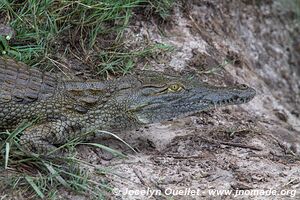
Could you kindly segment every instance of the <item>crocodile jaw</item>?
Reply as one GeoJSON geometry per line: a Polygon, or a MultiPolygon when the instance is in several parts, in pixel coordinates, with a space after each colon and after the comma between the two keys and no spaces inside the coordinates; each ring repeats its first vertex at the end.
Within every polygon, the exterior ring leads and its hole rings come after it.
{"type": "Polygon", "coordinates": [[[243,85],[244,88],[239,88],[242,86],[230,87],[214,87],[210,86],[209,88],[196,88],[185,92],[180,95],[174,95],[174,99],[171,101],[169,96],[168,101],[163,102],[161,97],[159,100],[153,98],[148,104],[143,106],[136,110],[135,115],[141,123],[146,124],[164,121],[192,115],[199,112],[208,110],[229,105],[237,105],[249,102],[256,94],[255,89],[243,85]]]}

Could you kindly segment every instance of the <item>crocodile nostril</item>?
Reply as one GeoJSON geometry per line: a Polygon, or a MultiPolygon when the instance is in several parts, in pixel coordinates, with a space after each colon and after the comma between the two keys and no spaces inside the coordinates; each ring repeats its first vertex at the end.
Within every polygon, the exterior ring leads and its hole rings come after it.
{"type": "Polygon", "coordinates": [[[239,89],[246,90],[244,89],[248,89],[248,86],[245,84],[241,84],[240,86],[239,84],[239,89]]]}

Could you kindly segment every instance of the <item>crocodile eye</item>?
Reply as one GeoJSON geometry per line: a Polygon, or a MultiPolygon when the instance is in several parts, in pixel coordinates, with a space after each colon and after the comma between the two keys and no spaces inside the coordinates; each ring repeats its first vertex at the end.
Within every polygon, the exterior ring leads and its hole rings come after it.
{"type": "Polygon", "coordinates": [[[181,90],[182,88],[182,86],[178,84],[173,84],[168,87],[168,91],[172,92],[176,92],[181,90]]]}

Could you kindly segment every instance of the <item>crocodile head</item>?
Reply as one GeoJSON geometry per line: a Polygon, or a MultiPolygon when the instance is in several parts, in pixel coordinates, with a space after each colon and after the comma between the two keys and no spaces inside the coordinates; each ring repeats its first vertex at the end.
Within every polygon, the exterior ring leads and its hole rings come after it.
{"type": "Polygon", "coordinates": [[[176,76],[167,75],[159,72],[147,71],[138,71],[135,75],[122,79],[119,83],[123,88],[116,99],[118,102],[128,106],[127,111],[141,123],[144,124],[153,123],[191,115],[198,112],[228,105],[235,105],[249,102],[256,94],[255,90],[243,84],[229,87],[222,87],[210,85],[201,81],[197,78],[176,76]]]}

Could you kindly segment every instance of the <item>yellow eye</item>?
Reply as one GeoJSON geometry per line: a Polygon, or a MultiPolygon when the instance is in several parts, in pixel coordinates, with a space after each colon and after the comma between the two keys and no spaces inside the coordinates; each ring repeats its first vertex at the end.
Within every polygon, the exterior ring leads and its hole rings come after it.
{"type": "Polygon", "coordinates": [[[173,84],[168,87],[168,91],[172,92],[176,92],[181,90],[182,88],[182,86],[178,84],[173,84]]]}

